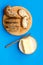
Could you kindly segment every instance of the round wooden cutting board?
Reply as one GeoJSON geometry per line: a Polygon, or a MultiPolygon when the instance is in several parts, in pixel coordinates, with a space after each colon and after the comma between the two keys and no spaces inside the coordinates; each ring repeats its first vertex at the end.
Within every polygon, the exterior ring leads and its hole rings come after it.
{"type": "Polygon", "coordinates": [[[25,11],[29,17],[28,20],[28,25],[26,29],[24,29],[21,25],[22,20],[20,15],[18,14],[17,15],[16,17],[18,18],[12,17],[14,18],[11,18],[4,14],[3,19],[3,24],[5,28],[10,34],[15,35],[20,35],[24,34],[31,28],[32,24],[32,17],[29,11],[22,7],[18,6],[14,6],[13,8],[12,6],[13,11],[17,13],[18,13],[19,10],[21,9],[25,11]]]}

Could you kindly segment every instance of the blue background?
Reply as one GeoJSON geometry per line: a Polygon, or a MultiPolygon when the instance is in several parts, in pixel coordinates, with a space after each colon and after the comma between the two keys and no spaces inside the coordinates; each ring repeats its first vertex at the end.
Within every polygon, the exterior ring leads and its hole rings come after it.
{"type": "Polygon", "coordinates": [[[43,0],[0,0],[0,65],[43,65],[43,0]],[[22,6],[26,8],[31,12],[33,20],[32,22],[33,22],[31,29],[25,34],[27,34],[31,33],[31,37],[32,36],[37,40],[37,44],[38,46],[36,51],[34,51],[36,52],[30,55],[25,55],[20,52],[18,48],[18,43],[17,43],[6,49],[7,48],[4,48],[5,45],[11,42],[21,38],[21,36],[15,36],[11,35],[8,33],[6,31],[3,27],[2,22],[3,10],[7,5],[16,6],[22,6]]]}

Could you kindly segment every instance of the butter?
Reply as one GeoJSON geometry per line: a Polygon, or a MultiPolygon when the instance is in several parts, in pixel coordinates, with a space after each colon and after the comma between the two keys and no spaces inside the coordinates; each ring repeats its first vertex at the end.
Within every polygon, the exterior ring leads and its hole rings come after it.
{"type": "Polygon", "coordinates": [[[30,54],[34,53],[37,47],[37,45],[36,40],[32,37],[30,36],[26,38],[20,40],[19,45],[19,49],[25,54],[30,54]]]}

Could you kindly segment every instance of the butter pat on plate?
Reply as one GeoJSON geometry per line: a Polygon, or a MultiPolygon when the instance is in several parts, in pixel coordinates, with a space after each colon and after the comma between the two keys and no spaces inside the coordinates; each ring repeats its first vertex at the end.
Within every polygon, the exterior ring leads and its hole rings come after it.
{"type": "Polygon", "coordinates": [[[29,36],[28,37],[21,39],[19,43],[19,48],[22,53],[26,54],[30,54],[34,53],[37,47],[37,43],[35,39],[33,37],[29,36]]]}

